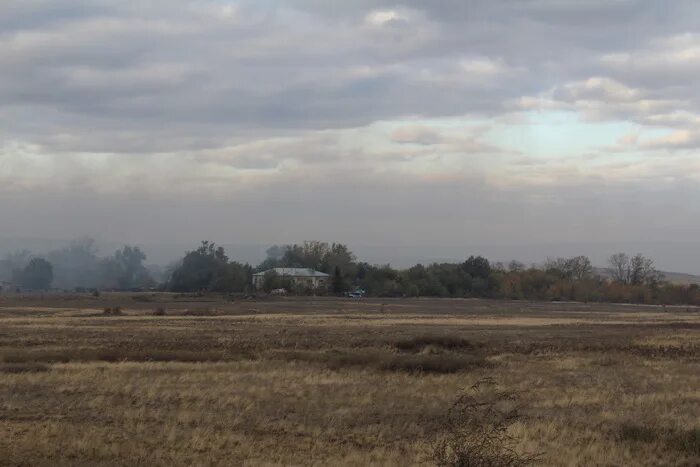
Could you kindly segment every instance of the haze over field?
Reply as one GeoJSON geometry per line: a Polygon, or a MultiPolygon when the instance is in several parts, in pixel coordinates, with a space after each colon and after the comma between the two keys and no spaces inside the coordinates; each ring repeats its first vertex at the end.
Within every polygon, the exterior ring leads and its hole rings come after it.
{"type": "Polygon", "coordinates": [[[598,266],[615,250],[638,251],[654,257],[660,269],[700,273],[700,98],[696,90],[700,67],[700,4],[694,2],[616,1],[372,1],[335,2],[314,0],[182,1],[3,0],[0,9],[0,247],[33,238],[64,240],[85,234],[115,242],[141,244],[153,260],[166,262],[171,256],[161,245],[174,245],[172,258],[206,238],[225,245],[266,245],[316,239],[349,243],[359,255],[379,261],[461,259],[470,254],[535,262],[549,255],[588,254],[598,266]]]}

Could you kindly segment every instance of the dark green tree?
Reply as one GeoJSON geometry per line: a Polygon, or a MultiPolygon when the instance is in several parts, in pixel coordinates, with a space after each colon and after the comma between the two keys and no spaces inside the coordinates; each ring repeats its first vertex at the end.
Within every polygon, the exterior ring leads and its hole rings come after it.
{"type": "Polygon", "coordinates": [[[341,295],[347,290],[346,283],[341,270],[340,266],[335,266],[334,273],[333,273],[331,286],[333,293],[337,295],[341,295]]]}
{"type": "Polygon", "coordinates": [[[203,291],[226,292],[239,292],[247,289],[251,280],[252,270],[250,266],[234,262],[229,262],[224,250],[221,246],[217,247],[213,242],[205,241],[195,250],[188,252],[172,273],[168,286],[169,290],[184,292],[203,291]]]}
{"type": "Polygon", "coordinates": [[[273,270],[270,270],[265,273],[263,277],[263,281],[262,286],[263,290],[268,293],[273,290],[282,288],[282,277],[273,270]]]}
{"type": "Polygon", "coordinates": [[[480,278],[484,279],[488,278],[491,272],[490,262],[485,258],[481,256],[471,256],[463,263],[462,267],[465,273],[469,274],[472,278],[480,278]]]}

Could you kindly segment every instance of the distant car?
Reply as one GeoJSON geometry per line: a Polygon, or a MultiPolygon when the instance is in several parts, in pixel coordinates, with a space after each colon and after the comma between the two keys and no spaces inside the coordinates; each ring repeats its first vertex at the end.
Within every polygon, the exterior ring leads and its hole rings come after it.
{"type": "Polygon", "coordinates": [[[278,289],[274,289],[270,291],[270,294],[273,295],[287,295],[288,291],[284,288],[280,288],[278,289]]]}
{"type": "Polygon", "coordinates": [[[366,293],[366,291],[358,288],[353,291],[347,293],[348,298],[353,298],[358,299],[363,297],[366,293]]]}

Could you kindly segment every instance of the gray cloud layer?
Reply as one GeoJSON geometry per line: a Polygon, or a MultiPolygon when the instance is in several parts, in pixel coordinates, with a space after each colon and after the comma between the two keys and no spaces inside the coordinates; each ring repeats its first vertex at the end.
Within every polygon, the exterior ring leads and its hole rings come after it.
{"type": "Polygon", "coordinates": [[[700,67],[700,6],[697,2],[508,0],[502,1],[378,1],[333,2],[317,0],[213,1],[4,0],[0,5],[0,213],[7,220],[0,236],[96,234],[109,224],[109,236],[151,240],[161,234],[189,241],[205,236],[226,241],[285,241],[324,237],[352,242],[456,245],[469,241],[615,241],[627,239],[688,240],[698,237],[700,101],[696,91],[700,67]],[[539,139],[544,122],[535,131],[532,118],[549,119],[563,112],[588,125],[569,151],[539,139]],[[613,141],[598,144],[607,127],[619,133],[613,141]],[[511,135],[534,128],[523,145],[511,135]],[[596,140],[583,153],[581,140],[596,140]]]}

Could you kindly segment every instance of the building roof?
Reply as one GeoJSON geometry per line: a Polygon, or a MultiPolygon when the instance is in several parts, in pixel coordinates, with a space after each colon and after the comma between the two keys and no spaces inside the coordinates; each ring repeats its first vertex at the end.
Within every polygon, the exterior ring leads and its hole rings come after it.
{"type": "Polygon", "coordinates": [[[329,277],[329,275],[322,272],[318,271],[308,268],[274,268],[265,271],[254,274],[254,276],[262,276],[269,272],[273,271],[281,276],[304,277],[329,277]]]}

